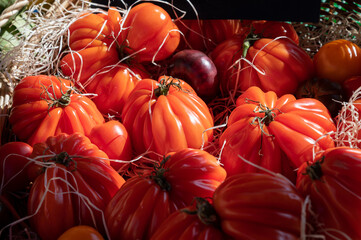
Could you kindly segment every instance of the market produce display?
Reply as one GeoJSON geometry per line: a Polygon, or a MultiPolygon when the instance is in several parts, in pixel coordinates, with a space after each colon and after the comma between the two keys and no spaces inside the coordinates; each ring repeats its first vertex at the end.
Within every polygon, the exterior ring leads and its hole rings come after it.
{"type": "MultiPolygon", "coordinates": [[[[40,239],[44,240],[86,239],[169,240],[295,239],[361,240],[361,192],[359,188],[361,172],[361,37],[357,35],[360,29],[361,15],[326,17],[322,14],[320,23],[299,23],[272,21],[260,19],[183,19],[181,8],[168,3],[173,10],[172,14],[153,1],[141,1],[123,7],[95,6],[84,0],[60,1],[35,1],[20,12],[27,30],[17,25],[13,33],[15,40],[11,42],[10,25],[6,25],[7,45],[0,44],[0,82],[4,101],[0,98],[1,111],[0,180],[0,239],[40,239]]],[[[358,6],[342,0],[341,9],[358,6]]]]}

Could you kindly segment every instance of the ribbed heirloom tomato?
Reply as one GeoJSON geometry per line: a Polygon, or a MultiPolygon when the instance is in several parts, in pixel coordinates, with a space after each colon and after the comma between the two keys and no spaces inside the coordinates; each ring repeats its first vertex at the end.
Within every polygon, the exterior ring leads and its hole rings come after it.
{"type": "Polygon", "coordinates": [[[10,114],[9,121],[12,126],[12,130],[19,139],[25,141],[31,145],[45,141],[48,137],[63,133],[71,134],[75,132],[83,133],[84,135],[88,135],[93,127],[104,122],[103,117],[92,100],[85,96],[75,92],[70,81],[54,76],[39,75],[26,77],[20,81],[14,89],[13,98],[13,106],[10,114]]]}
{"type": "Polygon", "coordinates": [[[213,196],[214,207],[219,217],[223,231],[234,239],[289,239],[295,240],[300,239],[301,233],[303,199],[297,191],[294,185],[285,178],[280,176],[274,176],[262,173],[246,173],[232,176],[226,179],[216,190],[213,196]]]}
{"type": "Polygon", "coordinates": [[[318,232],[326,236],[326,239],[361,239],[361,229],[359,225],[361,218],[361,191],[360,187],[361,181],[361,150],[347,147],[339,147],[329,149],[317,155],[313,162],[304,163],[298,170],[297,189],[305,196],[310,196],[312,204],[312,209],[317,216],[318,232]],[[348,238],[344,237],[346,233],[348,238]]]}
{"type": "Polygon", "coordinates": [[[163,8],[151,3],[140,3],[128,10],[123,17],[123,21],[121,25],[121,31],[117,40],[122,52],[129,55],[134,54],[133,56],[137,62],[146,62],[163,60],[169,57],[177,48],[180,40],[180,34],[177,27],[167,12],[163,8]]]}
{"type": "Polygon", "coordinates": [[[127,180],[108,204],[105,213],[106,220],[111,239],[149,239],[152,235],[159,227],[162,222],[172,213],[191,204],[192,200],[196,197],[210,198],[213,194],[214,190],[223,182],[226,176],[225,170],[221,167],[214,156],[202,150],[187,148],[171,154],[163,159],[160,164],[155,164],[153,170],[145,171],[140,175],[136,175],[127,180]]]}
{"type": "Polygon", "coordinates": [[[220,146],[225,143],[221,157],[221,161],[226,169],[228,176],[245,172],[257,172],[262,171],[240,159],[242,158],[262,167],[278,173],[282,173],[294,181],[296,173],[294,169],[298,168],[303,162],[311,160],[313,156],[313,150],[317,151],[335,146],[332,138],[327,134],[333,131],[336,131],[336,127],[326,107],[319,100],[308,98],[300,99],[296,100],[294,96],[290,94],[283,95],[279,99],[273,91],[263,92],[259,87],[251,87],[238,98],[236,103],[237,107],[232,112],[229,118],[227,129],[223,133],[220,138],[220,146]]]}
{"type": "Polygon", "coordinates": [[[28,215],[31,216],[30,223],[41,239],[47,239],[51,240],[56,239],[69,228],[82,224],[96,227],[98,231],[104,233],[103,212],[107,204],[125,181],[110,165],[106,154],[95,145],[91,143],[89,139],[82,134],[76,133],[71,135],[61,134],[55,137],[49,137],[45,142],[34,145],[34,149],[30,157],[37,161],[28,170],[29,176],[34,182],[31,188],[28,200],[28,215]]]}
{"type": "Polygon", "coordinates": [[[286,94],[294,94],[299,84],[313,77],[314,73],[312,60],[308,54],[294,42],[287,38],[276,39],[272,38],[262,38],[256,41],[246,49],[244,41],[245,36],[239,36],[239,37],[227,40],[228,44],[224,42],[215,48],[210,55],[214,62],[220,75],[220,80],[222,92],[226,94],[230,91],[245,91],[252,86],[257,86],[264,91],[273,91],[279,96],[286,94]]]}
{"type": "Polygon", "coordinates": [[[167,76],[161,76],[158,81],[150,79],[144,79],[138,83],[130,95],[123,109],[122,116],[122,121],[127,130],[130,135],[134,149],[137,154],[142,154],[148,151],[153,151],[159,154],[164,155],[170,152],[177,151],[187,147],[194,148],[200,148],[209,144],[213,137],[213,131],[209,128],[213,127],[213,119],[207,106],[203,100],[195,94],[194,90],[184,81],[167,76]]]}
{"type": "Polygon", "coordinates": [[[150,240],[162,240],[166,239],[171,240],[220,240],[231,239],[221,229],[220,224],[220,220],[213,206],[207,199],[196,197],[191,205],[176,211],[167,217],[152,236],[150,240]]]}

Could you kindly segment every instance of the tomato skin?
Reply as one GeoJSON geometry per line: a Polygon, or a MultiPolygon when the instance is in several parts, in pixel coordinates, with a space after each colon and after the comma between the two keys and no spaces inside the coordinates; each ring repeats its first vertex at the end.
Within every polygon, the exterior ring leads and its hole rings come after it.
{"type": "Polygon", "coordinates": [[[120,28],[118,21],[122,20],[121,19],[120,13],[113,8],[110,8],[107,15],[88,13],[82,15],[70,25],[68,30],[70,51],[61,59],[60,64],[61,69],[65,76],[69,76],[74,80],[78,87],[83,88],[83,85],[94,75],[99,71],[111,65],[116,65],[119,60],[118,53],[114,37],[119,35],[120,28]]]}
{"type": "Polygon", "coordinates": [[[346,96],[346,100],[349,100],[352,96],[355,91],[359,88],[361,87],[361,76],[354,76],[349,78],[342,83],[342,87],[344,90],[346,96]]]}
{"type": "Polygon", "coordinates": [[[218,214],[221,220],[221,225],[224,232],[235,239],[299,239],[300,236],[301,218],[303,199],[298,193],[293,184],[283,177],[270,175],[262,173],[245,173],[232,176],[226,179],[216,190],[213,197],[214,207],[218,214]]]}
{"type": "Polygon", "coordinates": [[[124,21],[120,35],[117,40],[126,54],[131,54],[136,53],[135,57],[138,62],[161,61],[169,57],[177,48],[180,40],[180,34],[177,27],[173,22],[170,16],[163,8],[151,3],[140,3],[129,10],[123,17],[124,21]]]}
{"type": "Polygon", "coordinates": [[[195,94],[193,89],[189,85],[183,81],[166,76],[161,76],[157,81],[150,79],[144,79],[138,83],[130,95],[123,109],[122,116],[122,121],[131,137],[133,147],[136,154],[142,154],[149,150],[162,155],[188,147],[193,148],[200,148],[203,142],[206,147],[213,137],[212,130],[202,133],[213,126],[213,119],[207,106],[203,100],[195,94]],[[172,82],[180,84],[181,90],[173,85],[169,89],[168,93],[156,95],[156,92],[160,90],[159,84],[164,85],[172,82]]]}
{"type": "Polygon", "coordinates": [[[0,166],[1,192],[5,190],[6,191],[17,191],[24,190],[29,183],[26,172],[26,168],[29,163],[28,157],[29,157],[33,149],[29,144],[22,142],[8,142],[0,147],[0,166]],[[11,179],[14,175],[18,175],[15,178],[11,179]]]}
{"type": "Polygon", "coordinates": [[[95,229],[89,226],[84,225],[80,225],[78,226],[77,226],[70,228],[63,233],[57,240],[100,240],[104,240],[103,236],[95,229]]]}
{"type": "Polygon", "coordinates": [[[31,157],[41,163],[47,162],[48,164],[45,170],[37,171],[38,165],[37,163],[29,174],[38,174],[30,191],[28,202],[28,215],[33,216],[29,219],[32,227],[39,235],[43,239],[56,239],[65,231],[71,227],[81,224],[93,226],[97,225],[99,231],[103,231],[103,224],[101,211],[105,209],[106,205],[122,185],[125,180],[110,166],[105,153],[92,144],[88,138],[81,134],[76,133],[71,135],[61,134],[55,137],[50,137],[43,143],[35,144],[31,157]],[[48,157],[50,156],[56,156],[58,160],[48,157]],[[91,210],[94,216],[91,216],[91,210]]]}
{"type": "Polygon", "coordinates": [[[225,178],[226,175],[224,170],[217,162],[216,158],[205,151],[187,148],[174,153],[170,157],[159,169],[157,173],[152,171],[146,172],[142,175],[136,175],[128,179],[109,203],[105,212],[105,216],[111,239],[119,239],[120,237],[126,239],[149,239],[162,222],[172,213],[177,210],[191,204],[194,197],[199,196],[206,198],[212,196],[214,191],[225,178]]]}
{"type": "Polygon", "coordinates": [[[336,234],[337,230],[346,234],[352,239],[361,239],[361,230],[359,226],[361,211],[361,198],[360,183],[361,150],[347,147],[335,147],[327,150],[320,154],[310,163],[305,163],[298,169],[297,189],[301,194],[310,196],[313,211],[317,214],[319,223],[323,225],[323,229],[335,229],[329,234],[334,234],[344,240],[344,238],[336,234]],[[309,172],[312,168],[316,171],[314,176],[309,172]]]}
{"type": "Polygon", "coordinates": [[[284,36],[290,39],[296,43],[298,46],[299,42],[299,37],[297,33],[292,24],[290,24],[286,22],[272,21],[258,20],[256,21],[251,21],[251,25],[253,28],[253,34],[255,34],[263,38],[275,38],[284,36]]]}
{"type": "Polygon", "coordinates": [[[13,131],[20,139],[25,141],[32,146],[36,143],[45,141],[49,136],[53,136],[62,133],[66,133],[70,134],[75,132],[79,132],[88,135],[93,127],[104,122],[104,119],[94,103],[88,97],[75,93],[70,89],[71,81],[54,76],[39,75],[26,77],[20,81],[14,90],[13,101],[13,107],[10,114],[9,121],[12,126],[13,131]],[[66,104],[62,104],[63,100],[65,100],[66,104]]]}
{"type": "Polygon", "coordinates": [[[327,109],[322,103],[315,99],[307,98],[296,100],[294,96],[290,94],[283,95],[279,99],[274,91],[264,92],[259,87],[251,87],[238,98],[236,102],[237,106],[230,115],[227,128],[220,137],[220,145],[226,142],[221,156],[221,160],[227,172],[228,176],[244,172],[259,172],[260,170],[239,159],[238,155],[253,163],[278,173],[282,173],[291,178],[295,177],[294,169],[300,166],[304,161],[308,161],[313,155],[313,147],[315,143],[315,151],[335,146],[331,137],[325,134],[332,131],[336,131],[336,127],[327,109]],[[319,138],[321,139],[316,143],[319,138]]]}
{"type": "Polygon", "coordinates": [[[339,39],[327,43],[321,47],[315,55],[313,59],[314,64],[317,77],[331,80],[340,83],[353,76],[361,75],[361,48],[356,44],[344,39],[339,39]]]}
{"type": "MultiPolygon", "coordinates": [[[[93,128],[89,136],[89,139],[102,150],[107,154],[110,159],[115,160],[130,161],[132,157],[132,148],[130,138],[127,131],[122,123],[116,120],[111,120],[103,124],[97,126],[93,128]]],[[[110,161],[110,165],[117,171],[125,171],[128,164],[114,161],[110,161]]]]}
{"type": "Polygon", "coordinates": [[[179,29],[184,35],[181,39],[180,45],[178,50],[188,49],[192,49],[201,51],[207,53],[211,51],[219,44],[227,39],[232,37],[237,34],[240,34],[244,32],[240,20],[226,19],[202,19],[198,20],[194,19],[183,19],[176,22],[179,29]]]}
{"type": "Polygon", "coordinates": [[[231,239],[223,233],[218,223],[218,219],[213,207],[209,202],[209,206],[202,205],[198,206],[198,198],[196,198],[197,204],[193,204],[184,208],[177,210],[167,217],[152,236],[150,240],[160,240],[164,239],[175,240],[212,240],[231,239]],[[209,214],[212,207],[212,215],[209,214]]]}

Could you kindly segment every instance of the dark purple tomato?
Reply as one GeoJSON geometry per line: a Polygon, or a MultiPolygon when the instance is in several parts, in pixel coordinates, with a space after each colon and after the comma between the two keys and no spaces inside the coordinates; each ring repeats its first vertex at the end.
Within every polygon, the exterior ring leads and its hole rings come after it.
{"type": "Polygon", "coordinates": [[[197,50],[193,50],[188,49],[177,52],[171,59],[169,71],[169,75],[175,78],[178,78],[183,80],[190,84],[199,96],[205,101],[209,101],[216,97],[218,93],[219,89],[219,82],[217,76],[217,71],[215,66],[212,60],[204,53],[197,50]]]}

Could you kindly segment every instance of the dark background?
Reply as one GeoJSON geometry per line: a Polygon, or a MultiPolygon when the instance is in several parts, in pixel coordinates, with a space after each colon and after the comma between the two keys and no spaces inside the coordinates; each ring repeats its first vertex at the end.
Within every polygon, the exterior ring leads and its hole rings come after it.
{"type": "MultiPolygon", "coordinates": [[[[240,19],[263,20],[273,20],[299,22],[318,22],[319,19],[321,0],[187,0],[167,0],[170,4],[172,1],[174,5],[179,8],[186,11],[185,19],[194,19],[196,16],[192,7],[189,2],[193,4],[198,13],[199,19],[240,19]]],[[[92,0],[93,3],[97,3],[125,8],[125,7],[121,0],[92,0]]],[[[171,7],[166,4],[149,1],[162,7],[174,18],[175,16],[171,7]]],[[[124,0],[125,3],[130,5],[136,1],[132,0],[124,0]]],[[[178,16],[182,15],[182,12],[177,11],[178,16]]]]}

